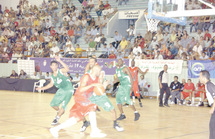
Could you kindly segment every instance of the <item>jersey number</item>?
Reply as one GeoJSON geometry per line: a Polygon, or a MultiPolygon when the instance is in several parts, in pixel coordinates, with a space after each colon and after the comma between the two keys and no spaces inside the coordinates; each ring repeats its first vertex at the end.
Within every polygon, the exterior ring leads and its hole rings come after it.
{"type": "Polygon", "coordinates": [[[121,73],[119,72],[117,72],[117,76],[120,77],[121,77],[121,73]]]}
{"type": "Polygon", "coordinates": [[[109,108],[111,107],[109,103],[107,102],[103,104],[105,105],[105,106],[109,108]]]}

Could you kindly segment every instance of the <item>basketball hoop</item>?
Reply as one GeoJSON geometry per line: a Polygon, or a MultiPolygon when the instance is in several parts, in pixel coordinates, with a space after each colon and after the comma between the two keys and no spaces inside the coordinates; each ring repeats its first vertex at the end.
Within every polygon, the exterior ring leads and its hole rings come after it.
{"type": "Polygon", "coordinates": [[[145,13],[145,17],[147,25],[148,31],[154,32],[157,31],[157,26],[160,21],[160,20],[155,19],[151,19],[147,18],[147,13],[145,13]]]}

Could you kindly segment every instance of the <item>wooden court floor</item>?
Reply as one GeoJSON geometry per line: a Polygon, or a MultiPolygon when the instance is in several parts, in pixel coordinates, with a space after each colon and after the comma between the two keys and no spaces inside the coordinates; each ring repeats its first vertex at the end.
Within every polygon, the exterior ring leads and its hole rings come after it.
{"type": "MultiPolygon", "coordinates": [[[[113,124],[110,113],[103,111],[97,112],[97,117],[98,127],[107,135],[106,139],[207,139],[209,134],[208,124],[210,117],[208,107],[198,108],[200,107],[176,106],[172,106],[169,108],[162,108],[158,107],[158,102],[154,99],[143,99],[143,108],[139,107],[138,102],[135,106],[141,115],[140,120],[135,122],[133,113],[129,107],[124,107],[124,110],[127,117],[124,121],[119,121],[120,125],[124,127],[125,131],[123,132],[118,132],[113,129],[113,124]]],[[[55,94],[48,94],[44,93],[40,94],[36,93],[28,92],[0,91],[0,138],[7,139],[51,139],[53,138],[49,132],[50,125],[56,113],[49,105],[50,102],[54,95],[55,94]]],[[[79,130],[83,123],[81,122],[72,127],[59,132],[59,139],[90,139],[90,127],[84,133],[80,133],[79,130]]],[[[73,98],[69,104],[66,112],[59,121],[62,122],[68,118],[70,108],[73,104],[73,98]]],[[[115,99],[114,98],[110,98],[110,99],[116,107],[115,99]]],[[[120,112],[117,110],[118,116],[120,112]]]]}

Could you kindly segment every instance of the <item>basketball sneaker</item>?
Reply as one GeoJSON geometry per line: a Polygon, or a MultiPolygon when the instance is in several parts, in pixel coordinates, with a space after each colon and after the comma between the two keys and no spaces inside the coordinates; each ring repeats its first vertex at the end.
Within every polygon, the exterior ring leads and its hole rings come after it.
{"type": "Polygon", "coordinates": [[[122,106],[128,107],[130,105],[126,103],[122,106]]]}
{"type": "Polygon", "coordinates": [[[135,121],[139,120],[140,114],[139,113],[135,113],[135,117],[134,121],[135,121]]]}
{"type": "Polygon", "coordinates": [[[163,104],[159,104],[159,107],[164,107],[163,104]]]}
{"type": "Polygon", "coordinates": [[[171,107],[167,104],[168,103],[164,104],[164,106],[169,107],[171,107]]]}
{"type": "Polygon", "coordinates": [[[86,121],[85,120],[80,130],[80,132],[84,132],[90,124],[90,122],[86,121]]]}
{"type": "Polygon", "coordinates": [[[57,130],[54,128],[50,128],[50,130],[49,130],[53,137],[58,138],[59,137],[58,130],[57,130]]]}
{"type": "Polygon", "coordinates": [[[183,105],[183,102],[185,101],[181,100],[180,99],[179,105],[183,105]]]}
{"type": "Polygon", "coordinates": [[[98,132],[91,132],[90,135],[90,137],[95,138],[102,138],[108,136],[106,134],[98,132]]]}
{"type": "Polygon", "coordinates": [[[97,128],[93,130],[95,131],[93,132],[97,132],[101,133],[102,131],[98,128],[97,128]]]}
{"type": "Polygon", "coordinates": [[[142,102],[139,102],[140,107],[144,107],[142,105],[142,102]]]}
{"type": "Polygon", "coordinates": [[[122,113],[118,119],[117,117],[117,120],[121,120],[126,119],[126,116],[123,114],[122,113]]]}
{"type": "Polygon", "coordinates": [[[204,103],[202,101],[198,106],[200,107],[204,106],[204,103]]]}
{"type": "Polygon", "coordinates": [[[190,105],[187,106],[195,106],[195,104],[193,103],[190,104],[190,105]]]}
{"type": "Polygon", "coordinates": [[[173,105],[176,103],[172,101],[171,102],[170,104],[173,105]]]}
{"type": "Polygon", "coordinates": [[[60,118],[61,117],[56,116],[51,125],[57,125],[60,118]]]}
{"type": "Polygon", "coordinates": [[[191,104],[191,100],[188,100],[188,103],[186,104],[190,105],[191,104]]]}
{"type": "Polygon", "coordinates": [[[124,129],[118,125],[119,124],[115,121],[114,120],[114,125],[113,126],[116,130],[120,132],[123,131],[124,131],[124,129]]]}

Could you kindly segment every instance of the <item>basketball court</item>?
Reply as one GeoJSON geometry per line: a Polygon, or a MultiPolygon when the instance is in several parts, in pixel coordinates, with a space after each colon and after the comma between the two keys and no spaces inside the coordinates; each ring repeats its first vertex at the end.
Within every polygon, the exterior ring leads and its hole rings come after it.
{"type": "MultiPolygon", "coordinates": [[[[210,108],[206,107],[193,107],[187,106],[171,105],[170,108],[166,107],[159,107],[158,101],[155,99],[142,99],[143,107],[140,107],[137,100],[135,105],[141,116],[138,121],[134,121],[134,114],[129,107],[124,107],[124,111],[127,118],[123,121],[119,121],[120,126],[124,128],[124,132],[117,132],[113,127],[112,114],[103,110],[97,113],[97,120],[98,126],[102,131],[103,133],[107,134],[106,139],[205,139],[209,138],[209,124],[210,116],[209,112],[210,108]]],[[[4,91],[0,90],[0,105],[1,103],[0,112],[0,138],[5,139],[51,139],[53,138],[49,131],[51,127],[51,123],[56,114],[56,111],[50,107],[50,103],[54,95],[55,94],[43,93],[22,92],[8,91],[4,91]]],[[[185,0],[149,0],[145,16],[149,32],[158,30],[157,26],[160,21],[168,22],[178,24],[184,26],[186,23],[186,17],[212,15],[214,15],[215,11],[215,7],[208,3],[202,0],[198,1],[205,4],[209,7],[203,10],[203,9],[189,11],[185,9],[185,0]]],[[[81,122],[71,127],[60,131],[59,136],[60,139],[90,139],[90,126],[83,134],[79,131],[83,123],[81,122]]],[[[61,118],[59,122],[61,123],[68,119],[70,109],[74,103],[74,99],[72,98],[68,105],[65,113],[61,118]]],[[[115,107],[117,112],[118,117],[120,114],[116,105],[115,98],[109,97],[115,107]]]]}
{"type": "MultiPolygon", "coordinates": [[[[104,110],[97,112],[97,120],[98,126],[103,132],[107,134],[106,139],[138,139],[140,138],[149,139],[206,139],[209,135],[209,122],[210,116],[208,107],[196,107],[180,106],[176,105],[169,108],[159,108],[156,99],[142,99],[143,105],[142,109],[137,102],[135,105],[141,116],[138,121],[134,122],[134,115],[129,107],[123,107],[127,118],[123,121],[119,121],[120,125],[124,128],[124,132],[117,132],[113,127],[112,115],[104,110]]],[[[49,105],[50,102],[54,95],[55,94],[43,93],[22,92],[8,91],[0,91],[1,112],[0,115],[0,138],[11,139],[51,139],[53,138],[48,129],[51,128],[51,123],[56,113],[49,105]]],[[[73,138],[78,139],[90,139],[90,127],[83,133],[79,132],[83,122],[80,123],[59,132],[59,138],[65,139],[69,139],[73,138]]],[[[61,123],[68,119],[69,111],[74,102],[73,98],[72,98],[65,113],[59,121],[61,123]]],[[[115,98],[109,97],[116,109],[115,98]]],[[[119,112],[116,108],[118,116],[119,116],[119,112]]]]}

